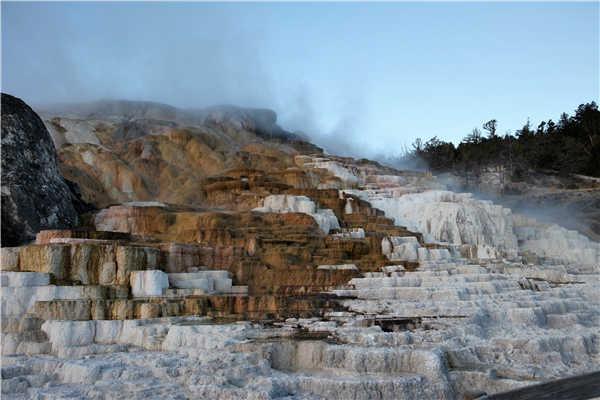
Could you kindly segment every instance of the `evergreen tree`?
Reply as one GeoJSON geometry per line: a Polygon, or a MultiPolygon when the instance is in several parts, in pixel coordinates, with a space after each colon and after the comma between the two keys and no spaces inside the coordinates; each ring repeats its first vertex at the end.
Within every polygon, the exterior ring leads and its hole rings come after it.
{"type": "Polygon", "coordinates": [[[488,133],[488,137],[492,138],[496,136],[497,123],[497,119],[493,119],[483,124],[483,129],[487,131],[488,133]]]}
{"type": "Polygon", "coordinates": [[[456,170],[469,175],[477,174],[486,166],[503,166],[516,176],[529,169],[550,170],[564,174],[575,173],[600,176],[600,112],[595,102],[579,105],[573,116],[563,113],[556,124],[552,119],[540,122],[534,131],[529,120],[513,136],[508,133],[502,137],[497,135],[497,121],[493,119],[483,124],[483,129],[487,132],[487,136],[483,136],[480,130],[476,128],[462,140],[457,148],[450,142],[444,142],[436,136],[424,143],[419,139],[414,142],[410,153],[427,162],[431,169],[439,172],[456,170]]]}

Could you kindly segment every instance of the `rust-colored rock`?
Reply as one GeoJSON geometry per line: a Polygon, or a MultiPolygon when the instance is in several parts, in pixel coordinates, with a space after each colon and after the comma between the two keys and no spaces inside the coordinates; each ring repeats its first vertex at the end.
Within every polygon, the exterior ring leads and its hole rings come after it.
{"type": "Polygon", "coordinates": [[[70,244],[70,272],[67,278],[70,282],[80,283],[86,285],[108,285],[116,283],[117,270],[116,245],[103,245],[80,243],[80,244],[70,244]]]}
{"type": "Polygon", "coordinates": [[[118,246],[116,250],[116,264],[117,266],[115,279],[117,284],[123,285],[128,283],[130,278],[130,272],[138,270],[153,269],[157,268],[160,257],[160,253],[158,249],[149,247],[133,246],[118,246]]]}
{"type": "Polygon", "coordinates": [[[95,229],[120,231],[149,242],[160,241],[155,246],[161,249],[160,266],[169,272],[183,272],[190,268],[224,269],[232,272],[235,284],[248,285],[250,293],[311,293],[329,289],[348,280],[349,275],[343,272],[326,279],[314,271],[318,265],[355,264],[363,271],[373,271],[390,262],[381,252],[381,239],[387,235],[413,235],[413,233],[395,225],[367,203],[351,196],[340,196],[337,190],[314,190],[288,189],[295,194],[305,194],[311,196],[323,207],[329,207],[338,215],[341,224],[349,229],[356,227],[365,227],[366,233],[362,238],[324,235],[311,215],[300,213],[271,213],[218,211],[153,203],[118,205],[101,211],[95,215],[95,229]],[[347,213],[346,203],[353,198],[352,213],[347,213]]]}
{"type": "Polygon", "coordinates": [[[70,268],[70,249],[68,245],[60,244],[53,244],[49,245],[29,245],[21,248],[19,254],[19,271],[42,272],[50,273],[55,280],[62,281],[68,279],[70,268]]]}
{"type": "Polygon", "coordinates": [[[44,244],[64,242],[68,242],[69,241],[63,239],[80,239],[103,240],[121,240],[125,241],[130,240],[130,236],[125,233],[110,231],[96,231],[88,229],[69,229],[67,230],[43,230],[37,233],[36,238],[36,244],[44,244]]]}

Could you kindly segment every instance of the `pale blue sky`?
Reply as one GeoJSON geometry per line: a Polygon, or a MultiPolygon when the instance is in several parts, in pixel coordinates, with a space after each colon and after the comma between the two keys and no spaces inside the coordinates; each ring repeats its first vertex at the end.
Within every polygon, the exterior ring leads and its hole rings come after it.
{"type": "Polygon", "coordinates": [[[66,3],[2,3],[2,89],[35,104],[108,98],[122,98],[158,101],[185,107],[200,107],[220,102],[276,109],[283,127],[321,135],[318,140],[324,143],[350,143],[359,154],[395,153],[418,137],[428,138],[434,135],[455,142],[488,119],[497,118],[500,132],[517,129],[529,118],[536,123],[541,119],[556,118],[564,111],[570,112],[580,103],[599,99],[599,3],[451,3],[66,3]]]}

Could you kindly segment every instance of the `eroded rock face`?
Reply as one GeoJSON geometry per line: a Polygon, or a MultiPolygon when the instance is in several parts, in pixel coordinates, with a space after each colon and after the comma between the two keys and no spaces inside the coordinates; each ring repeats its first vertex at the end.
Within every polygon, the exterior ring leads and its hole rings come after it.
{"type": "Polygon", "coordinates": [[[2,195],[2,246],[14,246],[34,239],[37,232],[42,229],[71,227],[78,223],[78,215],[72,203],[72,194],[58,168],[55,150],[51,138],[39,116],[21,100],[3,93],[2,97],[2,195]]]}

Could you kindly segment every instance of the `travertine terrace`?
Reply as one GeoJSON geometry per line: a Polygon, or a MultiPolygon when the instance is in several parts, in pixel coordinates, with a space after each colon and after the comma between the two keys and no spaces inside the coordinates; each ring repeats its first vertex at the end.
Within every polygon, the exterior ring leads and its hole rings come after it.
{"type": "Polygon", "coordinates": [[[41,229],[34,243],[2,248],[2,395],[11,399],[75,398],[356,399],[466,399],[600,369],[600,244],[557,225],[547,225],[464,193],[448,192],[431,174],[393,170],[373,162],[327,155],[300,137],[286,135],[267,111],[212,110],[200,115],[179,115],[160,110],[125,121],[103,109],[93,115],[47,115],[45,121],[53,135],[64,176],[79,185],[83,201],[92,206],[71,229],[41,229]]]}

